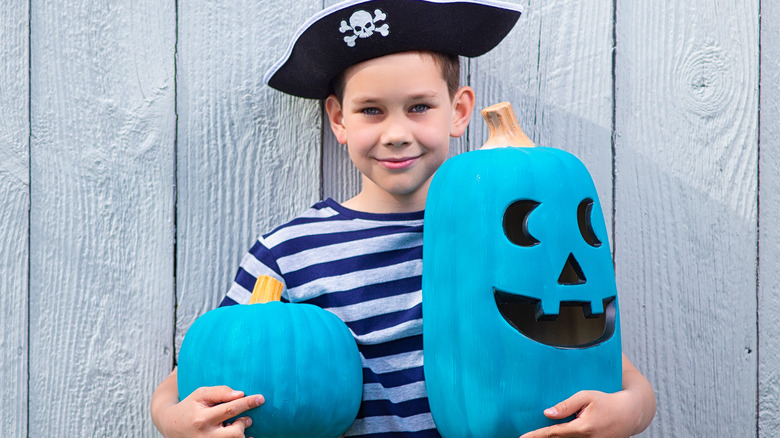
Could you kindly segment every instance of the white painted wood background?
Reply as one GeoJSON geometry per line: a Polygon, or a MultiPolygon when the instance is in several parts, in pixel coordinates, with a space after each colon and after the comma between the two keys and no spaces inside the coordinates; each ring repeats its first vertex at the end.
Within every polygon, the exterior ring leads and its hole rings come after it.
{"type": "MultiPolygon", "coordinates": [[[[228,287],[240,259],[256,237],[326,195],[344,200],[358,191],[358,177],[322,120],[320,103],[285,96],[262,86],[262,75],[282,53],[299,23],[334,0],[230,1],[187,0],[87,1],[1,0],[0,5],[0,392],[0,429],[4,437],[157,436],[147,410],[154,387],[170,372],[181,337],[195,318],[216,305],[228,287]]],[[[756,0],[662,0],[650,3],[625,0],[517,0],[527,10],[515,31],[492,53],[465,63],[463,79],[477,90],[479,108],[505,100],[512,103],[524,129],[539,144],[563,148],[579,155],[592,171],[611,231],[622,314],[624,351],[651,381],[658,396],[658,414],[644,437],[780,437],[780,158],[780,4],[756,0]]],[[[455,153],[478,147],[487,138],[484,124],[476,114],[465,139],[452,142],[455,153]]]]}

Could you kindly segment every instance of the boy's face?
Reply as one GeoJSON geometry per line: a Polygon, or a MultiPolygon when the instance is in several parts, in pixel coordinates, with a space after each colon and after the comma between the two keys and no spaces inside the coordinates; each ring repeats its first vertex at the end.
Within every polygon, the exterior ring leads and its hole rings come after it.
{"type": "Polygon", "coordinates": [[[378,205],[390,206],[390,211],[423,209],[430,181],[434,173],[447,157],[450,137],[462,136],[468,123],[473,105],[473,93],[469,87],[463,87],[451,98],[440,69],[430,55],[411,52],[383,56],[357,64],[346,71],[343,101],[340,105],[335,96],[327,98],[326,106],[334,133],[340,143],[347,144],[350,157],[363,176],[363,189],[355,199],[361,201],[357,206],[367,211],[384,212],[378,205]]]}

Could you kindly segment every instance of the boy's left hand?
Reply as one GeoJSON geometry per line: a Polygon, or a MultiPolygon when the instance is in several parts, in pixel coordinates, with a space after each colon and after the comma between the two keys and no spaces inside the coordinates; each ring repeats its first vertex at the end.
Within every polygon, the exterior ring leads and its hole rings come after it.
{"type": "Polygon", "coordinates": [[[581,391],[543,412],[550,419],[563,419],[576,414],[573,420],[544,428],[524,434],[521,438],[587,437],[612,438],[624,438],[640,433],[648,427],[656,413],[656,401],[654,392],[649,382],[623,354],[622,359],[622,390],[615,393],[607,393],[596,391],[581,391]]]}
{"type": "Polygon", "coordinates": [[[552,419],[561,419],[577,414],[573,420],[540,429],[524,434],[521,438],[585,437],[614,438],[623,438],[631,436],[637,428],[638,419],[637,410],[642,408],[633,403],[632,397],[625,390],[612,394],[595,391],[579,391],[571,397],[544,411],[545,416],[552,419]]]}

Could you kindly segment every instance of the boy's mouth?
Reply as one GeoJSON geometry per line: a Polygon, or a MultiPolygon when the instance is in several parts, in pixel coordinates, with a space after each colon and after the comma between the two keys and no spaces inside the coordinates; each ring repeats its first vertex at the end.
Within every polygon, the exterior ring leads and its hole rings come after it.
{"type": "Polygon", "coordinates": [[[586,348],[603,342],[611,338],[615,330],[615,318],[616,314],[614,298],[604,300],[604,313],[592,315],[589,302],[561,301],[559,315],[546,315],[541,313],[541,300],[523,295],[509,293],[494,289],[494,296],[498,310],[507,322],[519,332],[531,340],[545,345],[563,348],[586,348]]]}
{"type": "Polygon", "coordinates": [[[412,165],[419,160],[419,155],[414,157],[407,157],[391,158],[377,159],[377,162],[381,165],[389,169],[394,170],[398,170],[406,168],[412,165]]]}

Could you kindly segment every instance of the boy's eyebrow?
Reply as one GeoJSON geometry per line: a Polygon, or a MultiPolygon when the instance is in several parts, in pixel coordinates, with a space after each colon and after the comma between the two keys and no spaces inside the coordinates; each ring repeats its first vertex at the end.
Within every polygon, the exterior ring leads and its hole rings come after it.
{"type": "Polygon", "coordinates": [[[409,96],[410,99],[415,100],[433,98],[437,97],[441,94],[434,91],[428,91],[426,92],[422,92],[409,96]]]}
{"type": "Polygon", "coordinates": [[[371,104],[379,102],[382,99],[370,97],[356,97],[350,100],[354,104],[371,104]]]}
{"type": "MultiPolygon", "coordinates": [[[[418,92],[410,95],[404,96],[400,96],[404,99],[411,100],[417,100],[432,99],[437,97],[441,94],[432,90],[428,91],[418,92]]],[[[351,100],[353,104],[369,104],[378,103],[384,100],[381,98],[368,95],[369,96],[358,96],[352,99],[351,100]]]]}

